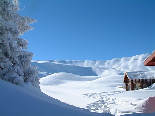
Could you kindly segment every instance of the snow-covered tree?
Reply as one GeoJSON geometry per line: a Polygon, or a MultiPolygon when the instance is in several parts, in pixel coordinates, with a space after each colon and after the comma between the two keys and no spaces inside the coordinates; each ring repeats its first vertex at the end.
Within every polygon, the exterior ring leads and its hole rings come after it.
{"type": "Polygon", "coordinates": [[[27,41],[21,38],[18,37],[22,35],[25,33],[25,32],[32,29],[33,28],[28,25],[36,21],[36,20],[27,17],[23,17],[18,14],[19,8],[19,4],[18,0],[0,0],[0,78],[2,79],[18,85],[18,84],[29,83],[29,82],[35,87],[39,88],[39,78],[37,77],[38,75],[36,67],[34,67],[30,65],[33,54],[30,52],[26,51],[27,45],[28,45],[27,41]]]}

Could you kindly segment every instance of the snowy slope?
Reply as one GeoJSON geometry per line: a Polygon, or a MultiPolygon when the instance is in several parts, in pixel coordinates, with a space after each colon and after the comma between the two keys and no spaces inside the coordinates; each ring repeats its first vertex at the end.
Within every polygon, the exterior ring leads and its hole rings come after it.
{"type": "Polygon", "coordinates": [[[143,54],[141,55],[137,55],[132,57],[116,58],[111,60],[105,61],[75,61],[63,60],[41,61],[33,61],[33,65],[38,66],[40,73],[44,77],[40,79],[41,90],[46,94],[68,104],[73,105],[77,107],[88,109],[93,112],[106,113],[110,113],[116,115],[130,114],[134,112],[139,112],[141,113],[154,111],[151,109],[149,109],[145,102],[150,100],[147,98],[155,96],[155,92],[153,88],[152,89],[148,88],[144,90],[135,91],[129,92],[124,91],[123,89],[118,87],[123,86],[123,82],[124,72],[145,72],[143,77],[147,77],[150,73],[151,75],[155,69],[155,67],[144,67],[143,62],[150,54],[143,54]],[[53,71],[52,65],[55,67],[53,71]],[[41,67],[44,65],[46,67],[41,67]],[[70,70],[73,68],[75,70],[70,70]]]}
{"type": "Polygon", "coordinates": [[[99,76],[103,76],[107,74],[105,73],[111,72],[108,70],[112,70],[112,72],[115,72],[115,69],[117,73],[124,74],[124,71],[130,72],[133,71],[153,71],[155,68],[153,67],[148,67],[144,66],[143,61],[151,54],[141,54],[143,55],[138,55],[131,57],[115,58],[111,60],[105,61],[92,61],[90,60],[80,61],[72,60],[74,61],[68,60],[60,60],[42,61],[34,61],[33,60],[32,65],[37,66],[39,71],[40,71],[40,77],[46,76],[55,73],[64,72],[68,73],[72,73],[77,75],[86,76],[94,76],[98,75],[99,76]]]}
{"type": "MultiPolygon", "coordinates": [[[[40,73],[39,72],[39,77],[43,77],[51,74],[61,72],[72,73],[77,75],[86,76],[97,76],[97,74],[93,71],[92,70],[90,67],[84,67],[69,65],[57,63],[56,61],[34,61],[33,60],[32,65],[37,66],[40,73]]],[[[60,60],[59,62],[61,62],[60,60]]]]}
{"type": "MultiPolygon", "coordinates": [[[[0,103],[0,116],[99,116],[102,114],[91,113],[85,110],[79,109],[72,106],[70,106],[50,97],[35,89],[29,85],[18,86],[7,82],[2,80],[0,80],[0,103]]],[[[107,114],[105,115],[110,116],[110,114],[107,114]]]]}

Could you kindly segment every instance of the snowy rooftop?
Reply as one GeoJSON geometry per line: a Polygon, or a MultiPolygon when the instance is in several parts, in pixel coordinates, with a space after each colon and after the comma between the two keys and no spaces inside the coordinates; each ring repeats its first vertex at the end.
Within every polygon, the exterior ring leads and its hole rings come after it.
{"type": "Polygon", "coordinates": [[[134,72],[127,72],[128,77],[131,79],[150,79],[155,78],[155,71],[136,71],[134,72]]]}

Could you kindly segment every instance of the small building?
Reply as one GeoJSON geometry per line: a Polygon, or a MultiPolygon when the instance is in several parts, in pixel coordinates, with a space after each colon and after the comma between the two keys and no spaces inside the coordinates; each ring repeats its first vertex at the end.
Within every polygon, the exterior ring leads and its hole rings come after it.
{"type": "MultiPolygon", "coordinates": [[[[125,84],[126,91],[132,90],[136,90],[145,88],[152,85],[154,82],[155,84],[155,71],[139,71],[135,72],[126,72],[124,76],[124,81],[123,81],[125,84]]],[[[148,58],[143,61],[145,62],[143,62],[145,66],[155,66],[155,50],[148,58]]]]}
{"type": "Polygon", "coordinates": [[[152,85],[154,82],[155,84],[155,72],[153,71],[136,71],[134,72],[126,72],[124,76],[124,80],[126,91],[132,90],[136,90],[145,88],[152,85]]]}

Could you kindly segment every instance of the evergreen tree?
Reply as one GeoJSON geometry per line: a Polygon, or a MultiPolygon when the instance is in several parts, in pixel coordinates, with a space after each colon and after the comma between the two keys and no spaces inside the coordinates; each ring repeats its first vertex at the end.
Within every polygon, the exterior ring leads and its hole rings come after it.
{"type": "Polygon", "coordinates": [[[23,17],[18,14],[19,8],[19,4],[18,0],[0,0],[0,78],[2,79],[18,85],[21,84],[30,82],[33,86],[39,88],[39,78],[37,77],[38,75],[36,67],[33,67],[29,64],[31,63],[31,59],[33,55],[31,52],[26,51],[27,45],[28,45],[27,40],[25,40],[21,38],[19,38],[19,36],[24,34],[27,31],[32,29],[33,28],[28,25],[36,21],[36,20],[27,17],[23,17]]]}

